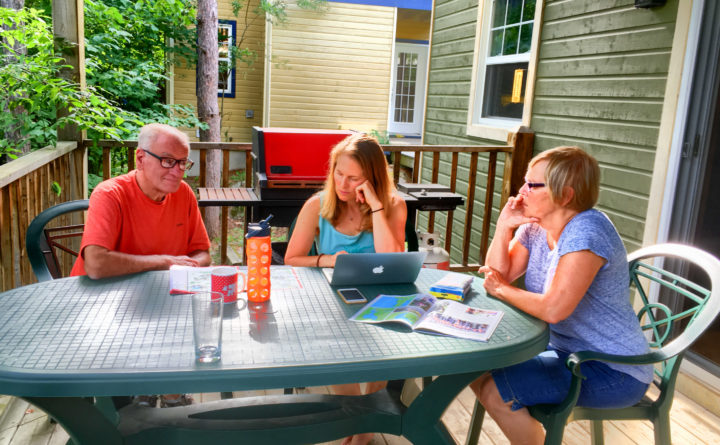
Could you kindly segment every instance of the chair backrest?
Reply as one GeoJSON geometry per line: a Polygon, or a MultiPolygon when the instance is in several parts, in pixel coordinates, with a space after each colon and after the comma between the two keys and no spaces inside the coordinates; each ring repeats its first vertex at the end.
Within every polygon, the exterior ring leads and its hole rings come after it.
{"type": "Polygon", "coordinates": [[[683,353],[708,328],[720,311],[720,260],[712,255],[692,246],[676,244],[659,244],[639,249],[628,256],[631,283],[637,290],[643,304],[638,314],[642,329],[650,335],[649,339],[650,347],[662,357],[662,366],[656,369],[656,384],[662,389],[673,382],[679,368],[683,353]],[[664,269],[668,264],[658,265],[649,260],[661,257],[666,264],[673,259],[681,260],[696,266],[707,274],[710,285],[707,289],[688,279],[664,269]],[[662,301],[649,301],[653,295],[662,295],[662,301]],[[664,291],[654,293],[655,289],[664,291]]]}
{"type": "Polygon", "coordinates": [[[39,282],[51,280],[62,276],[56,249],[61,250],[77,257],[78,253],[69,245],[70,241],[82,236],[84,225],[80,224],[50,228],[46,228],[47,224],[55,218],[68,213],[87,210],[89,206],[89,200],[74,200],[55,205],[43,211],[36,216],[28,227],[26,235],[26,246],[28,258],[34,273],[39,282]]]}

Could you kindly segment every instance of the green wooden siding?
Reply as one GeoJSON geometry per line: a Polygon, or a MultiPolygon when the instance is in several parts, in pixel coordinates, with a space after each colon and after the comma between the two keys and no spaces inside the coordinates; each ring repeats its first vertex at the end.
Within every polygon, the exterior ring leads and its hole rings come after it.
{"type": "MultiPolygon", "coordinates": [[[[616,225],[629,251],[641,245],[663,102],[678,2],[671,0],[662,8],[635,9],[633,0],[546,0],[541,31],[531,127],[536,132],[535,153],[560,145],[578,145],[590,152],[601,163],[602,187],[598,207],[607,213],[616,225]]],[[[466,129],[477,16],[477,0],[436,0],[435,5],[434,26],[430,64],[425,140],[426,144],[481,144],[489,142],[465,135],[466,129]]],[[[482,209],[485,177],[478,177],[477,209],[482,209]]],[[[456,218],[464,218],[464,210],[456,211],[456,218]]],[[[423,179],[428,179],[429,169],[425,167],[423,179]]],[[[422,214],[419,221],[427,221],[422,214]]],[[[438,215],[442,223],[445,215],[438,215]]],[[[472,253],[478,246],[471,246],[472,253]]]]}
{"type": "Polygon", "coordinates": [[[599,1],[586,0],[569,2],[550,0],[545,5],[531,126],[536,133],[535,152],[563,144],[579,145],[593,155],[601,162],[602,186],[598,207],[609,215],[617,227],[629,251],[641,245],[670,57],[678,0],[669,0],[666,7],[636,10],[633,0],[599,1]]]}

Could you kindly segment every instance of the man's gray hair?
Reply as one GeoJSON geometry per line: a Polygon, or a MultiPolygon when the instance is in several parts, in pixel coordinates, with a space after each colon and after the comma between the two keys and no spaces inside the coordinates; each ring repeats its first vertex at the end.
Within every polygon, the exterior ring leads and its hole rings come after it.
{"type": "Polygon", "coordinates": [[[162,134],[173,136],[186,147],[189,149],[189,139],[187,135],[178,129],[166,124],[153,123],[143,126],[140,130],[138,140],[138,149],[150,150],[158,137],[162,134]]]}

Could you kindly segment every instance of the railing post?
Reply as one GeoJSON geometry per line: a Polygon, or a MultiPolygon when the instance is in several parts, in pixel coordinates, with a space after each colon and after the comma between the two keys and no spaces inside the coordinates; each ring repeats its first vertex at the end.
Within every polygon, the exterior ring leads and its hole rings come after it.
{"type": "MultiPolygon", "coordinates": [[[[199,183],[199,187],[206,187],[206,160],[207,150],[204,148],[201,149],[199,149],[199,175],[198,179],[199,183]]],[[[205,220],[205,208],[201,206],[200,212],[204,222],[205,220]]]]}
{"type": "MultiPolygon", "coordinates": [[[[221,208],[221,235],[220,264],[228,264],[228,258],[227,254],[228,250],[228,217],[229,209],[226,205],[221,208]]],[[[226,150],[222,150],[222,187],[229,187],[230,182],[229,179],[230,151],[226,150]]]]}
{"type": "Polygon", "coordinates": [[[524,176],[526,172],[528,164],[533,154],[534,132],[527,127],[520,127],[516,133],[511,133],[508,139],[508,145],[512,146],[513,150],[506,158],[504,173],[504,178],[510,179],[503,181],[503,187],[500,208],[504,206],[508,198],[517,194],[524,183],[524,176]]]}

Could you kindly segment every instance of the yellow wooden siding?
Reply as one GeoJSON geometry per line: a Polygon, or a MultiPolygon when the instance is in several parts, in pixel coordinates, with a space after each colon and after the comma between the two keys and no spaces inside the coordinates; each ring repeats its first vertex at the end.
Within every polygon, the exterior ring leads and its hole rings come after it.
{"type": "MultiPolygon", "coordinates": [[[[263,107],[264,52],[265,24],[264,16],[252,21],[245,35],[245,42],[244,46],[257,52],[257,59],[250,67],[241,64],[236,67],[235,98],[218,98],[218,104],[223,115],[221,134],[222,141],[246,142],[251,141],[251,126],[262,125],[263,107]],[[248,120],[245,116],[246,110],[253,110],[254,118],[248,120]]],[[[189,104],[197,107],[196,88],[196,70],[176,65],[174,72],[174,90],[173,101],[177,104],[189,104]]],[[[218,5],[218,16],[220,20],[235,20],[238,39],[245,28],[244,16],[241,12],[239,19],[233,15],[230,0],[219,0],[218,5]]],[[[252,0],[250,5],[251,11],[257,6],[259,0],[252,0]]],[[[195,141],[197,136],[194,131],[188,130],[188,135],[195,141]]],[[[251,21],[254,16],[252,11],[248,17],[251,21]]]]}
{"type": "Polygon", "coordinates": [[[269,112],[268,126],[282,127],[372,130],[385,130],[386,126],[390,84],[395,12],[394,8],[331,2],[323,12],[301,10],[294,4],[288,5],[288,20],[286,25],[273,26],[271,37],[272,54],[270,71],[269,112]]]}

